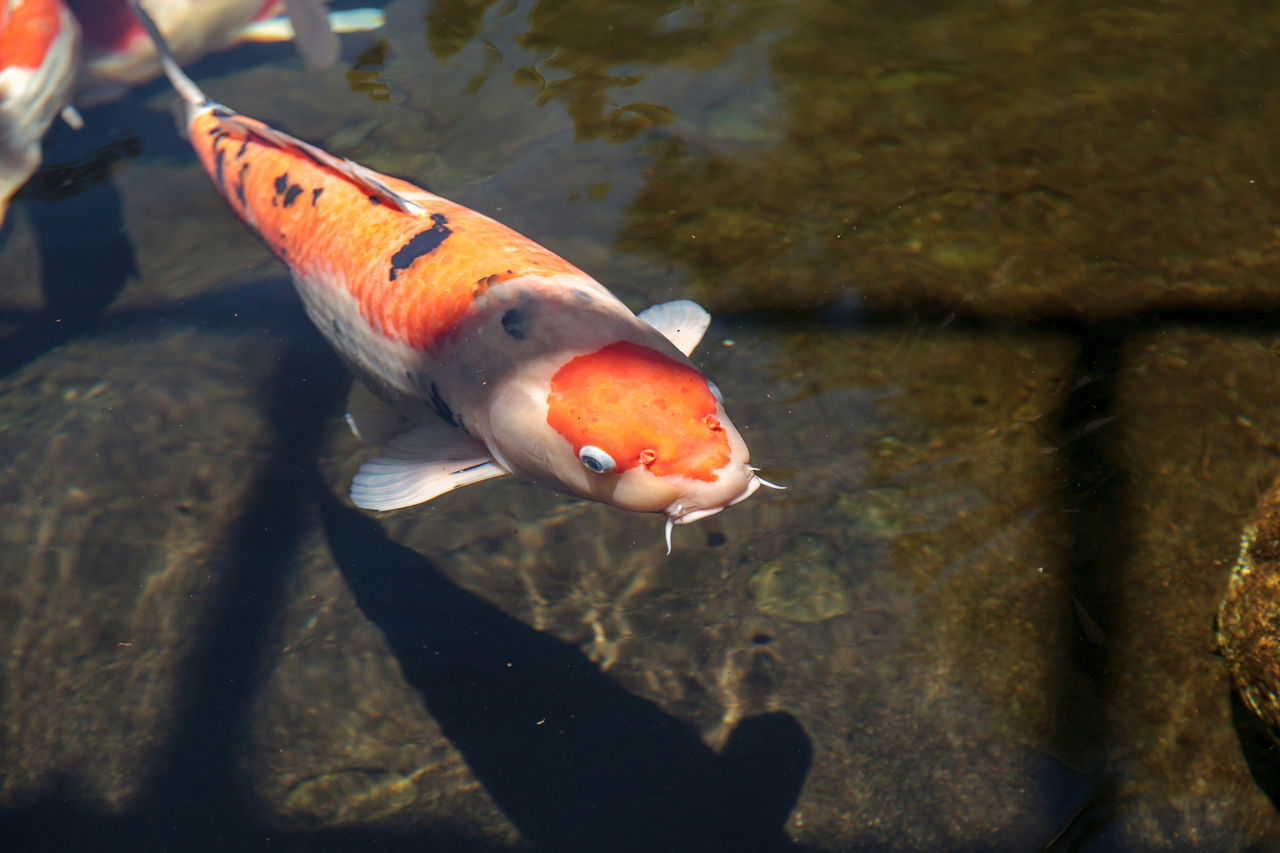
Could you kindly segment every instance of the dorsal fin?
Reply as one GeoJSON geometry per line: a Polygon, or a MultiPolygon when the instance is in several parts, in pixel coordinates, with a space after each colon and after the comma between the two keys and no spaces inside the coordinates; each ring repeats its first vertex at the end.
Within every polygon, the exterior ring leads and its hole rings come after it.
{"type": "Polygon", "coordinates": [[[677,300],[651,306],[637,315],[639,319],[647,323],[668,338],[684,355],[689,356],[705,334],[710,322],[710,315],[699,305],[689,300],[677,300]]]}
{"type": "Polygon", "coordinates": [[[317,147],[255,119],[244,116],[222,105],[216,105],[211,113],[224,125],[236,129],[281,149],[294,151],[308,157],[318,164],[345,177],[368,194],[405,213],[416,216],[425,215],[425,209],[420,205],[396,192],[386,185],[378,173],[348,159],[335,156],[317,147]]]}

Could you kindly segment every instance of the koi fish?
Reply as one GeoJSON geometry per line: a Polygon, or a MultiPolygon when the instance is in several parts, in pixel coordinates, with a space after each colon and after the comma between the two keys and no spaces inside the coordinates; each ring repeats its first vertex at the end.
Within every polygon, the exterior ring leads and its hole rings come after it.
{"type": "Polygon", "coordinates": [[[350,491],[354,505],[381,511],[418,504],[458,487],[508,474],[566,493],[634,511],[663,513],[669,553],[672,527],[710,516],[749,497],[762,484],[742,439],[725,412],[720,392],[687,358],[709,325],[708,313],[690,301],[668,302],[636,315],[602,285],[548,249],[481,214],[396,178],[374,172],[209,100],[178,67],[137,0],[128,1],[158,46],[165,72],[184,101],[188,139],[215,186],[231,208],[287,266],[307,314],[368,390],[354,391],[347,420],[359,437],[385,446],[359,469],[350,491]]]}
{"type": "MultiPolygon", "coordinates": [[[[0,225],[12,196],[40,165],[40,140],[57,115],[67,107],[78,60],[79,26],[61,0],[0,0],[0,225]]],[[[74,113],[66,113],[69,121],[78,121],[74,113]]]]}
{"type": "MultiPolygon", "coordinates": [[[[299,51],[311,67],[326,67],[337,60],[339,46],[335,33],[371,30],[383,26],[386,16],[378,9],[356,9],[326,14],[319,0],[148,0],[147,6],[167,40],[170,49],[182,62],[190,62],[212,52],[242,41],[282,41],[296,39],[299,51]]],[[[156,49],[124,0],[67,0],[84,29],[85,55],[77,83],[77,97],[83,104],[104,100],[130,86],[159,76],[161,69],[156,49]]]]}
{"type": "MultiPolygon", "coordinates": [[[[0,225],[12,196],[40,165],[40,140],[60,111],[65,122],[78,129],[83,123],[70,102],[73,95],[81,103],[99,102],[161,72],[153,44],[123,0],[0,0],[0,225]]],[[[151,4],[189,61],[238,41],[282,41],[296,38],[301,53],[311,66],[330,65],[338,55],[337,33],[373,30],[385,24],[385,15],[377,9],[353,9],[326,14],[317,0],[151,0],[151,4]]]]}

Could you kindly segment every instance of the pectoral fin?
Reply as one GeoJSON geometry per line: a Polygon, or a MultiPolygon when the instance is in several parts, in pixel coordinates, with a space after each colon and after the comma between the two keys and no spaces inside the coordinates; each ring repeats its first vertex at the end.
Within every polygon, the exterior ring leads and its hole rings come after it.
{"type": "Polygon", "coordinates": [[[507,472],[496,464],[483,443],[442,422],[438,425],[417,427],[391,440],[381,452],[363,465],[353,480],[350,493],[353,503],[365,509],[388,510],[419,504],[458,487],[503,475],[507,472]]]}
{"type": "Polygon", "coordinates": [[[710,323],[710,315],[699,305],[689,300],[677,300],[655,305],[641,312],[638,317],[661,333],[688,357],[703,337],[710,323]]]}
{"type": "Polygon", "coordinates": [[[78,111],[71,105],[69,104],[64,107],[60,113],[62,120],[73,129],[77,131],[83,129],[84,124],[83,119],[78,111]]]}

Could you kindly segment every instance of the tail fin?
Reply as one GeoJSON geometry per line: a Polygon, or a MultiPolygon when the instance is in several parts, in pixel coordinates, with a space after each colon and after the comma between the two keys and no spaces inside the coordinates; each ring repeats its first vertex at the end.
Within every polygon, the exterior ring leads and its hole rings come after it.
{"type": "Polygon", "coordinates": [[[154,42],[165,74],[177,92],[190,107],[197,108],[210,106],[214,104],[182,70],[173,57],[166,41],[153,20],[141,6],[139,0],[125,0],[143,28],[154,42]]]}
{"type": "MultiPolygon", "coordinates": [[[[374,7],[331,11],[326,14],[331,33],[356,33],[382,29],[386,23],[385,12],[374,7]]],[[[280,15],[269,18],[256,20],[245,26],[238,34],[237,39],[243,41],[268,43],[294,40],[300,36],[288,15],[280,15]]],[[[304,50],[300,41],[298,51],[304,50]]]]}
{"type": "Polygon", "coordinates": [[[298,48],[308,66],[312,68],[327,68],[337,61],[340,51],[339,39],[333,32],[325,9],[315,0],[285,0],[285,6],[295,30],[298,48]]]}

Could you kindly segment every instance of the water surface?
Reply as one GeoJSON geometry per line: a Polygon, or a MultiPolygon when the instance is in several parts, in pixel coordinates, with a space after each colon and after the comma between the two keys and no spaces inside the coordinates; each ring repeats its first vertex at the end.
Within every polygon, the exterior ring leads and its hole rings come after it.
{"type": "Polygon", "coordinates": [[[6,649],[0,684],[0,831],[26,849],[144,849],[720,850],[1244,848],[1280,839],[1274,804],[1249,771],[1212,619],[1249,510],[1276,472],[1276,240],[1277,16],[1265,5],[1056,3],[504,2],[390,2],[385,32],[345,37],[341,67],[309,75],[288,46],[245,46],[202,61],[192,73],[219,101],[503,220],[597,276],[635,309],[672,298],[697,298],[717,317],[695,358],[719,385],[766,478],[788,484],[677,533],[667,558],[660,522],[501,480],[470,487],[423,506],[375,516],[352,509],[345,488],[366,454],[340,418],[350,379],[303,316],[282,268],[224,207],[173,127],[159,83],[87,112],[84,132],[58,128],[0,237],[0,632],[6,649]]]}

